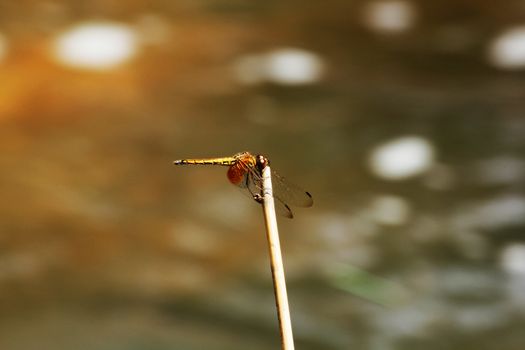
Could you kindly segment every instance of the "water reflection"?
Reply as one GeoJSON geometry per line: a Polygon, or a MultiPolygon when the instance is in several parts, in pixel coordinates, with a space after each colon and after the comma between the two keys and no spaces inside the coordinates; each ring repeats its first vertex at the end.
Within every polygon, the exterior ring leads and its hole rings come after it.
{"type": "Polygon", "coordinates": [[[7,40],[1,32],[0,35],[0,62],[7,56],[8,50],[8,42],[7,40]]]}
{"type": "Polygon", "coordinates": [[[266,246],[259,206],[226,183],[223,170],[202,168],[189,172],[175,171],[171,162],[179,155],[211,156],[249,150],[266,154],[280,171],[308,188],[316,198],[316,206],[280,226],[297,349],[519,349],[524,342],[525,308],[523,263],[525,128],[520,23],[515,21],[522,5],[481,1],[333,1],[299,6],[297,2],[259,2],[251,4],[223,0],[156,3],[154,8],[147,2],[37,5],[18,2],[1,10],[0,30],[6,44],[0,67],[0,294],[0,349],[267,349],[279,346],[266,246]],[[60,57],[50,56],[50,48],[88,23],[90,30],[60,57]]]}
{"type": "Polygon", "coordinates": [[[58,61],[68,66],[90,69],[102,70],[112,68],[122,63],[132,57],[137,50],[137,44],[136,36],[130,27],[121,24],[98,22],[80,24],[60,35],[56,40],[54,50],[54,54],[58,61]]]}
{"type": "Polygon", "coordinates": [[[430,142],[421,137],[413,136],[405,136],[385,143],[375,148],[370,155],[370,167],[374,174],[385,179],[398,180],[408,178],[425,172],[431,167],[434,160],[434,150],[430,142]]]}
{"type": "Polygon", "coordinates": [[[242,56],[235,61],[234,70],[236,79],[242,83],[247,84],[252,84],[268,82],[284,85],[302,85],[315,83],[320,80],[324,69],[324,64],[319,56],[311,52],[305,50],[294,48],[282,48],[262,54],[250,54],[242,56]]]}
{"type": "Polygon", "coordinates": [[[522,68],[525,67],[525,27],[513,27],[504,32],[491,43],[489,51],[489,59],[491,63],[500,68],[509,70],[522,68]]]}
{"type": "Polygon", "coordinates": [[[382,0],[380,1],[372,1],[364,3],[363,16],[366,25],[376,31],[386,33],[390,32],[395,33],[406,31],[412,26],[416,16],[415,10],[411,2],[399,0],[382,0]]]}

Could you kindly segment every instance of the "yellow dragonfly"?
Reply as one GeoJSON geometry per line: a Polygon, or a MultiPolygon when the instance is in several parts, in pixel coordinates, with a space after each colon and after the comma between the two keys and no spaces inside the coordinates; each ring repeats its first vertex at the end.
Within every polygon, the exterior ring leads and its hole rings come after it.
{"type": "MultiPolygon", "coordinates": [[[[240,187],[248,190],[253,199],[261,204],[262,178],[261,173],[257,166],[259,158],[266,159],[261,156],[255,156],[248,152],[241,152],[229,157],[197,159],[183,159],[174,161],[174,165],[211,165],[228,166],[227,177],[231,183],[240,187]]],[[[313,205],[313,200],[310,193],[290,183],[272,169],[272,176],[273,194],[278,212],[284,216],[290,218],[294,218],[290,205],[301,207],[309,207],[313,205]]]]}

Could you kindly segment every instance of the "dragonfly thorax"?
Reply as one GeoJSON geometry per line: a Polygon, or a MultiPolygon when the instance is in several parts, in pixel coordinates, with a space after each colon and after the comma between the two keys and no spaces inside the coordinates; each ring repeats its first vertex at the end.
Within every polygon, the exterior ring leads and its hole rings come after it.
{"type": "Polygon", "coordinates": [[[239,185],[243,181],[245,176],[247,173],[247,169],[244,168],[241,163],[237,163],[231,166],[230,166],[227,172],[227,176],[229,180],[232,184],[239,185]]]}
{"type": "Polygon", "coordinates": [[[229,167],[227,174],[227,176],[230,182],[236,185],[241,184],[248,172],[253,170],[256,164],[256,159],[253,155],[248,152],[243,152],[235,155],[234,157],[236,160],[234,164],[229,167]]]}

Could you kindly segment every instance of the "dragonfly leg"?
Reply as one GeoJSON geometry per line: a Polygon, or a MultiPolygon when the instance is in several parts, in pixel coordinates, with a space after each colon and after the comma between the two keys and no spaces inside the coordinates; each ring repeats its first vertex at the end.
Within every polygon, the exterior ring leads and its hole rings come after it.
{"type": "Polygon", "coordinates": [[[263,196],[259,193],[254,193],[251,187],[250,186],[250,176],[248,173],[247,176],[245,178],[245,185],[246,187],[249,191],[252,196],[253,199],[258,203],[263,203],[263,196]]]}
{"type": "Polygon", "coordinates": [[[253,198],[257,203],[262,204],[263,202],[263,196],[259,194],[255,194],[254,193],[253,198]]]}

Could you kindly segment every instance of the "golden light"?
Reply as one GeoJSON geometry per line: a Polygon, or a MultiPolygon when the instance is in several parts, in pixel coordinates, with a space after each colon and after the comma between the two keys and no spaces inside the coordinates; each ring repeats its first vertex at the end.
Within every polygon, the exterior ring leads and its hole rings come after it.
{"type": "Polygon", "coordinates": [[[56,60],[65,65],[75,68],[94,70],[104,70],[111,69],[127,61],[133,57],[138,50],[138,43],[136,35],[132,28],[123,24],[108,22],[87,22],[78,25],[66,31],[59,36],[54,43],[53,54],[56,60]]]}

